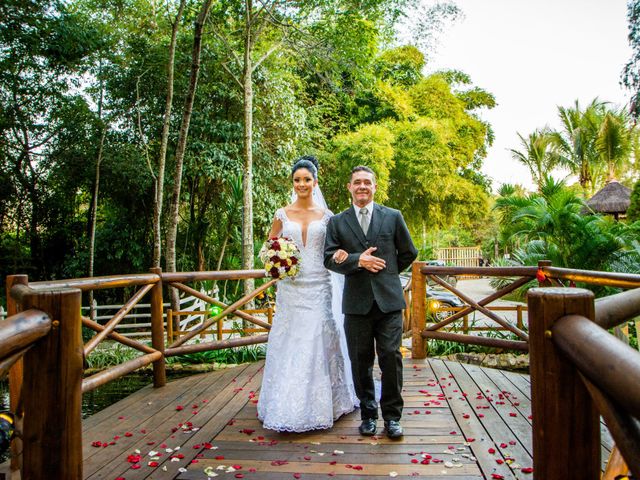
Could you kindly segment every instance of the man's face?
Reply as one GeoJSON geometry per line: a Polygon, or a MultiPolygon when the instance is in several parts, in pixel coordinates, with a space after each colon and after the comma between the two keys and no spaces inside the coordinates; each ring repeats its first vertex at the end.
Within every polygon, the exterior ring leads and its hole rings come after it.
{"type": "Polygon", "coordinates": [[[350,183],[346,185],[351,194],[354,204],[359,207],[362,207],[373,201],[374,194],[376,190],[374,175],[365,171],[357,171],[352,174],[350,183]]]}

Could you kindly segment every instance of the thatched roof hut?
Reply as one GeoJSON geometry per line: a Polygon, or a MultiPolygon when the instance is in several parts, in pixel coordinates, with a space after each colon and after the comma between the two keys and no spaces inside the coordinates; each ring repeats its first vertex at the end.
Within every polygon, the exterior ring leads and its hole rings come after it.
{"type": "Polygon", "coordinates": [[[630,204],[630,200],[631,190],[617,181],[613,180],[608,183],[592,197],[586,203],[588,207],[596,213],[612,214],[617,220],[620,214],[625,214],[630,204]]]}

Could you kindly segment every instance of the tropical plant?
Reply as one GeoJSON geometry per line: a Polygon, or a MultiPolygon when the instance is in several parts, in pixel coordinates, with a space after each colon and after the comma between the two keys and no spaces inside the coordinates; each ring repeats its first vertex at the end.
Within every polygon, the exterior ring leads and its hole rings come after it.
{"type": "Polygon", "coordinates": [[[583,111],[580,107],[579,103],[576,99],[573,107],[558,107],[559,116],[561,121],[562,129],[552,135],[563,157],[562,164],[568,167],[571,172],[577,175],[585,197],[593,190],[594,172],[598,165],[600,159],[595,147],[595,143],[600,122],[601,113],[605,105],[595,98],[583,111]]]}
{"type": "Polygon", "coordinates": [[[630,222],[634,222],[640,220],[640,180],[637,180],[632,190],[630,198],[630,205],[626,213],[627,214],[627,218],[630,222]]]}
{"type": "Polygon", "coordinates": [[[553,169],[561,164],[562,158],[558,153],[552,132],[546,129],[533,131],[527,138],[518,133],[522,148],[522,150],[510,149],[512,158],[526,166],[529,170],[534,183],[537,185],[538,191],[541,191],[546,176],[550,175],[553,169]]]}
{"type": "Polygon", "coordinates": [[[596,138],[596,150],[607,167],[608,174],[607,181],[615,180],[616,176],[616,172],[620,172],[629,163],[629,156],[632,150],[634,129],[629,120],[628,114],[623,110],[609,110],[604,114],[596,138]]]}
{"type": "Polygon", "coordinates": [[[112,366],[121,364],[130,360],[132,360],[139,356],[139,352],[131,348],[115,342],[107,342],[100,345],[89,354],[86,358],[87,367],[94,369],[103,369],[112,366]]]}
{"type": "MultiPolygon", "coordinates": [[[[553,265],[562,267],[605,271],[640,272],[640,254],[638,238],[640,231],[640,223],[627,224],[619,222],[608,216],[589,215],[581,198],[573,191],[565,186],[564,182],[558,182],[548,179],[541,192],[524,197],[516,196],[502,197],[496,200],[496,209],[500,214],[501,235],[509,237],[513,245],[517,242],[507,263],[511,265],[536,265],[541,260],[550,260],[553,265]]],[[[494,287],[500,287],[499,282],[494,282],[494,287]]],[[[598,294],[605,294],[604,290],[598,290],[598,294]]]]}
{"type": "Polygon", "coordinates": [[[202,364],[211,364],[215,363],[226,364],[237,364],[257,361],[266,358],[266,349],[264,345],[252,345],[239,347],[193,353],[175,356],[168,359],[169,363],[202,364]]]}

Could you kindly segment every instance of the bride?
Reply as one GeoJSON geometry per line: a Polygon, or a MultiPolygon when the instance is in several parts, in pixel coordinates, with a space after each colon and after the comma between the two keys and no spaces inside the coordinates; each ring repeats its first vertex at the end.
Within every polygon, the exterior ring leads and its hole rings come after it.
{"type": "MultiPolygon", "coordinates": [[[[285,278],[277,283],[276,311],[267,346],[267,353],[258,406],[258,417],[263,423],[264,428],[280,431],[297,432],[330,428],[338,417],[353,410],[357,402],[350,373],[341,315],[334,315],[332,305],[332,276],[323,264],[323,251],[327,223],[332,214],[326,207],[317,183],[318,166],[314,157],[306,156],[298,160],[292,168],[294,198],[291,204],[276,211],[269,237],[284,236],[293,239],[301,253],[300,270],[296,278],[285,278]]],[[[338,262],[347,253],[339,250],[336,254],[338,262]]],[[[334,284],[334,290],[341,290],[334,284]]]]}

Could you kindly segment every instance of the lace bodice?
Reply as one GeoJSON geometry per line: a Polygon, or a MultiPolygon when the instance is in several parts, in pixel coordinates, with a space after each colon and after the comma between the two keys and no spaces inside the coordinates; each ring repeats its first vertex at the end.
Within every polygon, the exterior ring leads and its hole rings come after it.
{"type": "Polygon", "coordinates": [[[283,207],[276,211],[275,217],[282,222],[282,230],[281,235],[291,238],[297,245],[301,253],[301,268],[300,275],[317,275],[322,277],[329,278],[329,273],[325,268],[323,262],[324,243],[325,239],[327,223],[333,214],[329,210],[325,210],[324,216],[317,220],[310,222],[307,228],[306,243],[303,242],[302,231],[302,227],[300,223],[290,220],[287,216],[283,207]]]}

